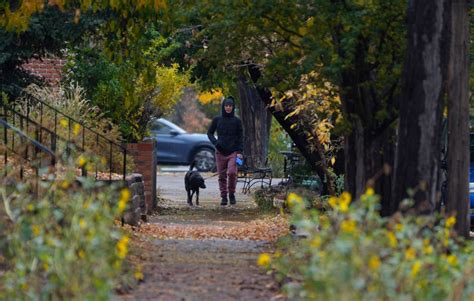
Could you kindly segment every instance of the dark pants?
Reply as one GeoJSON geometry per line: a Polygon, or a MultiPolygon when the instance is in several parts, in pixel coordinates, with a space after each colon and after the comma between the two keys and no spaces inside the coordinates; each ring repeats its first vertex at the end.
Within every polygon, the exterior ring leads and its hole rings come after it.
{"type": "Polygon", "coordinates": [[[227,193],[234,194],[236,189],[237,177],[237,166],[235,161],[236,159],[237,153],[235,152],[231,154],[226,156],[222,154],[218,151],[216,151],[216,160],[217,170],[219,174],[218,180],[221,197],[227,197],[227,193]]]}

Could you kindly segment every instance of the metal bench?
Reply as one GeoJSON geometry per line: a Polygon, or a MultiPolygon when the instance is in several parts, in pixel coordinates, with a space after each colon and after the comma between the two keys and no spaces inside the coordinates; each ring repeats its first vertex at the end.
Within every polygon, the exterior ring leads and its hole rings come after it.
{"type": "Polygon", "coordinates": [[[259,164],[255,162],[251,157],[244,156],[242,165],[238,167],[238,177],[237,182],[243,183],[242,192],[245,193],[249,193],[252,187],[258,184],[263,188],[265,186],[270,186],[272,182],[272,168],[268,166],[268,158],[266,159],[264,164],[259,164]]]}

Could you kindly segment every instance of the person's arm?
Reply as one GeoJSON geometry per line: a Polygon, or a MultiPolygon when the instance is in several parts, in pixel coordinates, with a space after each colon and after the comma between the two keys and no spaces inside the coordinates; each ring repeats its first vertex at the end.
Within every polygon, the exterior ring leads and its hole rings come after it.
{"type": "Polygon", "coordinates": [[[207,135],[209,139],[214,146],[216,146],[218,141],[217,140],[214,135],[215,132],[217,127],[217,121],[218,117],[217,117],[213,119],[209,128],[207,132],[207,135]]]}
{"type": "Polygon", "coordinates": [[[241,120],[239,118],[238,123],[237,134],[237,138],[238,154],[242,154],[243,152],[243,128],[241,120]]]}

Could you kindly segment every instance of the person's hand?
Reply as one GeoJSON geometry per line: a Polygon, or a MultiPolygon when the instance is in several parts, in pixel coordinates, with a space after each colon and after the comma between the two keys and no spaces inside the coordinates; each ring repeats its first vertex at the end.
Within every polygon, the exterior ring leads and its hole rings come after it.
{"type": "Polygon", "coordinates": [[[237,155],[238,158],[243,159],[243,155],[239,153],[237,155]]]}
{"type": "Polygon", "coordinates": [[[218,151],[222,153],[224,151],[222,147],[219,143],[218,141],[215,145],[215,147],[218,151]]]}

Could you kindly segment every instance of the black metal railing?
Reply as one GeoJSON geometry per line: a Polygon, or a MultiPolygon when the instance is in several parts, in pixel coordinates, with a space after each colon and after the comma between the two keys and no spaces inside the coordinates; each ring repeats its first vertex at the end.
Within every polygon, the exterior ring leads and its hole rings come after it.
{"type": "Polygon", "coordinates": [[[25,169],[31,169],[34,173],[36,181],[34,181],[34,192],[36,196],[38,193],[40,176],[39,174],[39,170],[44,162],[44,159],[49,159],[47,165],[53,165],[56,160],[56,154],[50,149],[24,133],[23,131],[7,122],[2,118],[0,118],[0,129],[4,130],[1,134],[4,143],[2,148],[2,152],[4,159],[4,167],[1,176],[7,177],[9,172],[7,167],[8,163],[8,154],[9,152],[16,156],[19,160],[16,161],[19,172],[20,179],[23,180],[24,178],[25,169]],[[14,143],[16,135],[20,139],[21,143],[17,143],[17,146],[13,143],[9,147],[8,143],[9,137],[8,132],[10,132],[10,139],[14,143]],[[46,156],[50,158],[45,158],[46,156]]]}
{"type": "MultiPolygon", "coordinates": [[[[104,171],[99,169],[99,164],[95,164],[95,178],[103,178],[106,173],[111,181],[113,173],[120,174],[125,181],[127,169],[127,150],[123,145],[119,144],[99,133],[82,122],[62,112],[50,105],[30,95],[24,95],[21,101],[17,101],[13,104],[4,103],[0,103],[2,111],[0,114],[4,131],[0,140],[11,152],[16,149],[15,145],[24,142],[33,141],[49,150],[55,155],[52,160],[51,164],[55,165],[58,154],[69,154],[73,148],[79,152],[89,152],[95,155],[104,158],[104,165],[109,168],[104,171]],[[12,131],[9,138],[8,131],[15,128],[19,131],[12,131]]],[[[82,175],[87,176],[89,171],[85,168],[82,168],[82,175]]],[[[4,156],[5,164],[8,159],[8,153],[6,150],[4,156]]],[[[35,146],[36,152],[42,148],[38,146],[35,146]]]]}

